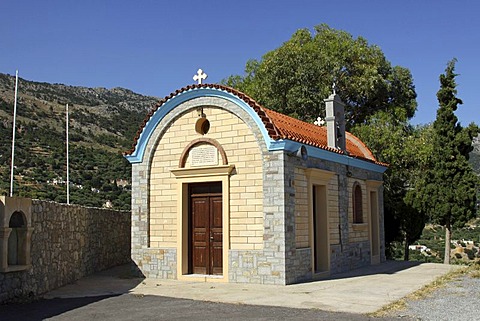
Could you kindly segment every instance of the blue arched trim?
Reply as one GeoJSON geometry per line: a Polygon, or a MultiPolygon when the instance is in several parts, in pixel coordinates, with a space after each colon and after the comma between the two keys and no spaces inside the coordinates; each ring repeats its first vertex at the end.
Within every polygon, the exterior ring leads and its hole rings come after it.
{"type": "Polygon", "coordinates": [[[212,88],[196,88],[181,93],[166,101],[150,118],[144,128],[137,141],[135,151],[130,155],[125,156],[130,163],[142,163],[146,147],[151,137],[157,126],[167,114],[180,104],[193,99],[201,97],[211,97],[222,98],[235,104],[247,112],[254,121],[261,132],[267,147],[269,147],[273,141],[269,136],[267,131],[262,121],[256,112],[245,101],[233,94],[223,90],[212,88]]]}
{"type": "MultiPolygon", "coordinates": [[[[165,102],[150,118],[144,128],[137,142],[135,150],[131,155],[125,155],[126,159],[131,163],[141,163],[148,143],[157,126],[169,112],[179,105],[185,102],[196,98],[205,97],[211,97],[222,98],[235,104],[244,110],[254,121],[261,133],[267,147],[269,151],[281,150],[292,152],[296,151],[303,144],[289,140],[276,140],[271,139],[262,121],[254,109],[243,100],[237,96],[229,92],[220,89],[212,88],[195,88],[180,93],[165,102]]],[[[334,153],[323,149],[310,146],[306,146],[309,157],[322,159],[369,170],[376,172],[383,173],[387,168],[383,166],[348,156],[348,155],[334,153]]]]}

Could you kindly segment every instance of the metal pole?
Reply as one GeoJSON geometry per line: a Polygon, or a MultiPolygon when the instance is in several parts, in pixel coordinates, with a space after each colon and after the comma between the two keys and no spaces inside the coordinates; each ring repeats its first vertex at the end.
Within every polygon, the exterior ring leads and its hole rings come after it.
{"type": "Polygon", "coordinates": [[[14,169],[14,154],[15,144],[16,124],[16,116],[17,102],[18,82],[18,70],[16,70],[15,92],[14,97],[14,108],[13,117],[13,121],[12,148],[11,162],[11,166],[10,193],[10,197],[13,197],[13,189],[14,169]]]}
{"type": "Polygon", "coordinates": [[[69,193],[69,121],[68,108],[68,104],[66,104],[66,180],[67,188],[66,186],[67,194],[67,204],[70,204],[69,193]]]}

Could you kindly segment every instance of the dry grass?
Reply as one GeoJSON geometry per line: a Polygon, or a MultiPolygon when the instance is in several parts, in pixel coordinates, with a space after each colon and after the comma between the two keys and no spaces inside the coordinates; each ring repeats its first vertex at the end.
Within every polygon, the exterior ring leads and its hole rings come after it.
{"type": "Polygon", "coordinates": [[[469,276],[473,278],[480,278],[480,260],[479,260],[469,268],[469,276]]]}
{"type": "Polygon", "coordinates": [[[383,307],[379,310],[368,315],[375,317],[380,317],[392,314],[393,312],[402,310],[406,309],[407,305],[407,301],[420,300],[425,298],[435,291],[446,286],[450,282],[460,277],[468,274],[472,277],[480,277],[480,264],[475,264],[468,267],[461,267],[454,270],[438,278],[429,284],[426,285],[420,289],[410,294],[403,298],[383,307]]]}

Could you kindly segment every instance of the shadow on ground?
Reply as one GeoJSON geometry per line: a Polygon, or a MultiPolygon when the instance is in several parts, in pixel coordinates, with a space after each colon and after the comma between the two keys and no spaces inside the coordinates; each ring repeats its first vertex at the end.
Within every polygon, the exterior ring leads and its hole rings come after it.
{"type": "Polygon", "coordinates": [[[45,299],[66,298],[89,297],[110,296],[128,293],[139,285],[146,277],[138,277],[139,274],[135,271],[136,266],[131,263],[112,268],[87,276],[73,283],[51,291],[42,296],[45,299]]]}
{"type": "Polygon", "coordinates": [[[423,264],[422,262],[406,261],[388,261],[383,263],[376,265],[369,266],[360,268],[346,272],[341,273],[332,275],[324,279],[327,280],[332,280],[349,278],[365,276],[371,275],[388,274],[394,274],[411,268],[423,264]]]}
{"type": "Polygon", "coordinates": [[[43,299],[29,303],[20,303],[4,305],[0,305],[0,320],[5,321],[38,321],[43,320],[57,316],[69,311],[77,309],[81,307],[113,297],[117,296],[119,295],[110,295],[108,296],[87,297],[63,299],[55,298],[57,299],[43,299]]]}
{"type": "Polygon", "coordinates": [[[37,300],[26,303],[14,303],[10,302],[0,306],[0,321],[41,320],[45,320],[88,305],[99,302],[106,299],[116,297],[129,292],[141,283],[145,278],[133,262],[111,268],[82,278],[72,283],[51,291],[43,295],[37,300]]]}

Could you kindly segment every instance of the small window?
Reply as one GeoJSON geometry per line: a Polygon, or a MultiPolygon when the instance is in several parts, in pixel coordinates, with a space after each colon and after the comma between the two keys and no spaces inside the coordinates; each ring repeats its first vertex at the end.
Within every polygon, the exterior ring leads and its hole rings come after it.
{"type": "Polygon", "coordinates": [[[353,198],[352,202],[353,206],[353,222],[354,224],[358,224],[363,223],[363,214],[362,193],[361,186],[357,183],[355,183],[353,187],[353,198]]]}

